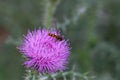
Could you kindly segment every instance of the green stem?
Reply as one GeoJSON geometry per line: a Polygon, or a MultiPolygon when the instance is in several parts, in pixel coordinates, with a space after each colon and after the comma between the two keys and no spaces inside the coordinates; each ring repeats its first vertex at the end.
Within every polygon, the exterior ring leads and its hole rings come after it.
{"type": "Polygon", "coordinates": [[[46,6],[46,11],[44,23],[45,27],[47,28],[51,25],[53,18],[54,13],[57,5],[59,1],[60,0],[49,0],[46,6]]]}

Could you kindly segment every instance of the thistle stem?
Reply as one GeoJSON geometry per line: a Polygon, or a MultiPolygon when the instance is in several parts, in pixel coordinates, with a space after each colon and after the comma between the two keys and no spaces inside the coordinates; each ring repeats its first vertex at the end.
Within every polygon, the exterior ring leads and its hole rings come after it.
{"type": "Polygon", "coordinates": [[[53,18],[54,13],[56,9],[56,7],[59,2],[59,0],[48,0],[46,7],[45,17],[44,22],[45,27],[47,28],[51,25],[53,18]]]}

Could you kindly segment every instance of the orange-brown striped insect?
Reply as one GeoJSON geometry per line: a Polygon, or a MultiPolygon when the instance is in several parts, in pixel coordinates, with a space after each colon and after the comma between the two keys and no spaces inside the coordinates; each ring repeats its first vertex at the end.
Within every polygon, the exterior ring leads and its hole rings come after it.
{"type": "Polygon", "coordinates": [[[63,40],[62,36],[53,34],[52,33],[48,33],[48,35],[52,37],[58,39],[56,40],[62,41],[63,40]]]}

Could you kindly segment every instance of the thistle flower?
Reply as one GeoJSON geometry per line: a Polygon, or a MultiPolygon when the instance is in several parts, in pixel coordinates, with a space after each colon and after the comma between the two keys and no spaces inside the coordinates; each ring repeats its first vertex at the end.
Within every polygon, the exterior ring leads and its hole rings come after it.
{"type": "Polygon", "coordinates": [[[40,29],[36,30],[30,32],[29,30],[26,36],[24,36],[23,40],[19,47],[18,46],[19,52],[21,52],[26,58],[26,62],[25,60],[24,65],[28,68],[35,69],[33,70],[38,70],[38,72],[42,73],[46,72],[44,73],[51,73],[59,71],[62,71],[66,69],[66,66],[68,62],[68,58],[69,56],[70,50],[69,46],[68,41],[65,40],[63,36],[60,36],[60,32],[58,32],[55,30],[40,29]]]}

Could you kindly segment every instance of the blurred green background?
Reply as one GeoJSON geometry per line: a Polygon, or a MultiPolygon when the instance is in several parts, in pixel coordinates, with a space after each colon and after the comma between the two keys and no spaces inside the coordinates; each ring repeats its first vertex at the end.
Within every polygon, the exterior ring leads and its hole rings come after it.
{"type": "Polygon", "coordinates": [[[66,39],[69,39],[72,48],[71,51],[70,61],[69,66],[68,66],[70,70],[75,64],[76,66],[76,71],[78,71],[82,73],[89,71],[93,72],[94,75],[97,76],[97,80],[120,80],[120,0],[0,0],[0,80],[23,80],[23,78],[25,74],[25,69],[22,64],[23,60],[21,56],[22,56],[15,47],[19,45],[19,43],[24,33],[25,35],[28,29],[34,30],[33,29],[38,27],[44,25],[47,27],[50,25],[52,18],[54,18],[56,23],[57,23],[57,28],[59,28],[65,36],[66,39]]]}

